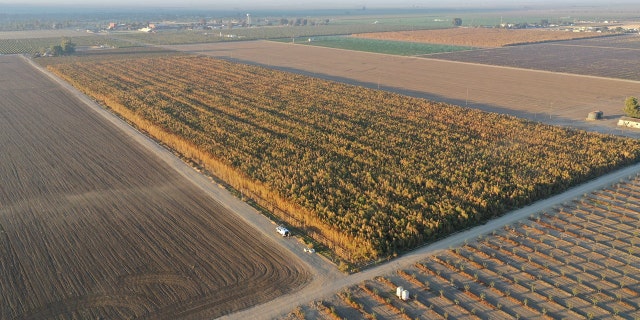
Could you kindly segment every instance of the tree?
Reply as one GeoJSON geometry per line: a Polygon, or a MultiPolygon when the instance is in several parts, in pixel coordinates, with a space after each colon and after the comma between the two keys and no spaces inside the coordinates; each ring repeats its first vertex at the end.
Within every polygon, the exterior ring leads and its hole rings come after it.
{"type": "Polygon", "coordinates": [[[60,45],[52,45],[49,50],[52,55],[57,56],[62,55],[63,51],[62,46],[60,45]]]}
{"type": "Polygon", "coordinates": [[[71,42],[70,40],[65,38],[61,42],[61,44],[57,45],[52,45],[49,49],[49,51],[52,55],[57,56],[71,54],[75,52],[75,50],[76,44],[71,42]]]}
{"type": "Polygon", "coordinates": [[[453,26],[456,26],[457,27],[462,25],[462,19],[460,18],[454,18],[452,22],[453,26]]]}
{"type": "Polygon", "coordinates": [[[75,50],[76,44],[71,42],[69,39],[63,39],[61,43],[61,46],[63,54],[71,54],[75,52],[75,50]]]}
{"type": "Polygon", "coordinates": [[[632,96],[628,97],[625,101],[625,106],[624,111],[627,116],[635,118],[640,118],[640,105],[637,98],[632,96]]]}

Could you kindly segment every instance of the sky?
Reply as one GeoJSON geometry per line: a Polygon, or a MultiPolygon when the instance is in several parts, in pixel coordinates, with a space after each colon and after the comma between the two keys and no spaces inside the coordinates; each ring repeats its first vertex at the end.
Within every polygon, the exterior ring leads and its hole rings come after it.
{"type": "Polygon", "coordinates": [[[0,0],[0,13],[2,5],[11,5],[22,4],[51,6],[58,5],[70,5],[86,7],[92,6],[103,7],[123,6],[150,7],[210,8],[253,8],[257,9],[266,8],[337,8],[398,8],[419,7],[423,8],[462,7],[466,8],[475,7],[481,8],[500,7],[532,7],[555,5],[580,6],[595,4],[604,5],[637,3],[637,0],[524,0],[397,0],[327,0],[323,1],[315,0],[181,0],[139,0],[135,1],[123,0],[0,0]]]}

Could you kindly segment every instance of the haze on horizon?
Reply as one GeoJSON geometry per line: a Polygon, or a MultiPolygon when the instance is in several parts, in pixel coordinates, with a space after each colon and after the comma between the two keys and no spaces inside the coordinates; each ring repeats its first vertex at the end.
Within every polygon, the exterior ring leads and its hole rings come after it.
{"type": "Polygon", "coordinates": [[[631,4],[637,4],[636,0],[611,0],[607,1],[587,0],[563,0],[559,1],[545,0],[525,0],[519,1],[497,0],[457,0],[447,1],[425,0],[421,1],[409,0],[399,0],[395,1],[387,0],[329,0],[325,1],[309,0],[253,0],[188,0],[184,1],[172,0],[145,0],[133,3],[126,0],[113,0],[106,4],[101,0],[0,0],[0,7],[7,5],[15,6],[19,5],[52,7],[61,6],[94,7],[113,8],[114,6],[159,8],[159,7],[180,8],[208,8],[231,9],[283,9],[287,8],[298,9],[302,8],[311,9],[322,9],[333,8],[337,9],[348,8],[410,8],[414,7],[419,8],[538,8],[584,6],[611,6],[631,4]]]}

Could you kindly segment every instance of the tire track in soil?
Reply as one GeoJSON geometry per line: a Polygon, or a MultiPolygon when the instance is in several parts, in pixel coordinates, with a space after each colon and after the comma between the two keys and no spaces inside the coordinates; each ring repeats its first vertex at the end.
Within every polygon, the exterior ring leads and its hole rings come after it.
{"type": "Polygon", "coordinates": [[[194,318],[217,317],[256,305],[297,290],[309,282],[311,273],[295,255],[277,246],[272,238],[257,231],[213,197],[216,186],[207,180],[195,182],[190,177],[196,172],[184,173],[186,165],[166,151],[157,152],[139,143],[139,134],[131,129],[120,130],[114,120],[87,106],[86,98],[72,95],[65,86],[43,75],[18,56],[2,56],[0,60],[0,82],[10,84],[1,88],[0,113],[0,193],[0,252],[0,289],[5,292],[0,299],[0,319],[73,317],[82,318],[194,318]]]}

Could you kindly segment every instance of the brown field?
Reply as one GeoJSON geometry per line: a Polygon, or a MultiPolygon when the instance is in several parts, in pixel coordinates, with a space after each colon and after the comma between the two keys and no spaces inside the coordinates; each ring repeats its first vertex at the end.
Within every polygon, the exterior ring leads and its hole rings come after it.
{"type": "Polygon", "coordinates": [[[292,311],[286,319],[314,318],[330,319],[334,316],[323,310],[332,309],[338,318],[362,317],[372,319],[374,314],[377,319],[516,319],[520,318],[583,319],[637,319],[640,315],[640,252],[637,246],[640,241],[640,175],[631,179],[619,182],[610,187],[586,194],[575,200],[537,214],[525,220],[467,241],[463,245],[436,252],[410,267],[397,270],[393,273],[367,280],[343,290],[321,304],[316,302],[292,311]],[[406,303],[394,296],[398,285],[410,291],[411,297],[406,303]]]}
{"type": "Polygon", "coordinates": [[[297,289],[309,281],[309,273],[291,253],[272,245],[272,241],[252,228],[157,156],[109,123],[61,87],[15,56],[0,57],[0,147],[0,285],[0,319],[33,319],[144,318],[163,319],[217,317],[264,302],[297,289]]]}
{"type": "Polygon", "coordinates": [[[475,47],[501,47],[505,46],[574,39],[602,36],[601,34],[593,33],[578,33],[566,31],[531,29],[511,29],[489,28],[454,28],[450,29],[424,30],[388,32],[355,34],[352,36],[362,38],[384,40],[407,41],[414,42],[451,45],[475,47]]]}
{"type": "Polygon", "coordinates": [[[640,52],[640,36],[633,34],[610,37],[606,37],[568,41],[499,48],[484,50],[476,50],[427,55],[430,58],[434,58],[454,61],[530,69],[605,77],[640,81],[640,60],[635,58],[640,52]]]}
{"type": "Polygon", "coordinates": [[[640,82],[592,77],[549,72],[500,67],[411,57],[402,57],[308,46],[302,46],[264,41],[170,46],[174,49],[270,67],[375,88],[380,88],[418,97],[491,111],[510,114],[520,117],[552,124],[566,125],[588,130],[635,136],[640,136],[637,131],[616,127],[617,120],[622,114],[624,99],[629,96],[637,96],[640,91],[640,82]],[[604,111],[605,119],[601,121],[585,121],[587,114],[595,110],[604,111]]]}

